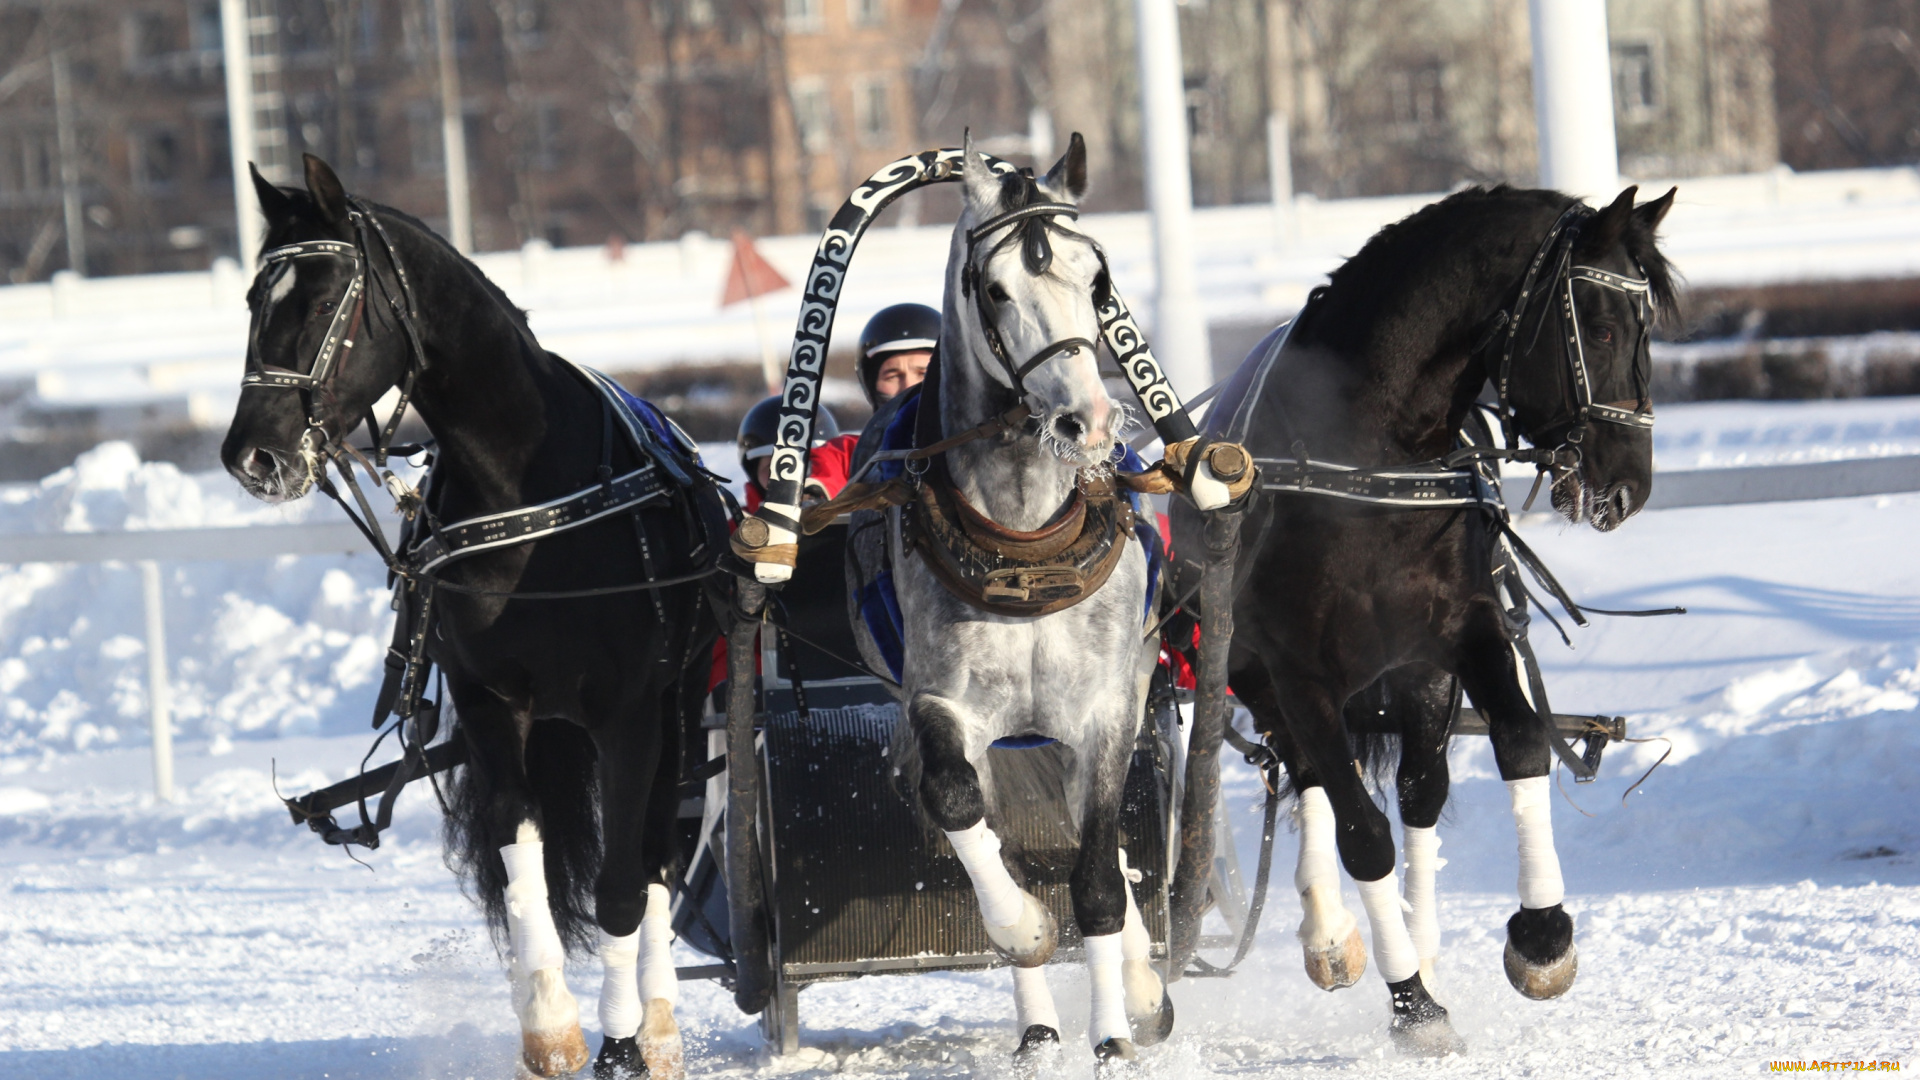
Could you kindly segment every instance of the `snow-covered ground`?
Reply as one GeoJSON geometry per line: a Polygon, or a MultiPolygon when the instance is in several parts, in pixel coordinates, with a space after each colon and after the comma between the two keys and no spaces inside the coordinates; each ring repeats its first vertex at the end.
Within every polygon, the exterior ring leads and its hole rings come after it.
{"type": "MultiPolygon", "coordinates": [[[[1142,1075],[1630,1076],[1755,1074],[1775,1060],[1920,1059],[1920,564],[1920,495],[1652,512],[1605,536],[1536,515],[1519,526],[1577,596],[1603,606],[1687,604],[1687,617],[1599,620],[1566,651],[1543,626],[1539,643],[1558,710],[1628,714],[1634,736],[1662,736],[1675,752],[1623,806],[1619,795],[1667,746],[1658,742],[1613,748],[1599,783],[1565,787],[1592,818],[1556,797],[1555,823],[1581,948],[1581,979],[1563,1000],[1523,1001],[1499,973],[1504,920],[1515,905],[1513,830],[1484,739],[1454,746],[1455,796],[1443,826],[1441,998],[1470,1049],[1442,1062],[1399,1060],[1386,1045],[1386,996],[1374,974],[1339,995],[1314,991],[1301,972],[1284,858],[1260,946],[1233,980],[1176,984],[1177,1034],[1143,1055],[1142,1075]]],[[[0,568],[0,1077],[507,1077],[515,1042],[505,983],[476,915],[441,865],[432,797],[410,793],[388,842],[361,868],[289,823],[271,788],[299,792],[346,775],[359,761],[386,621],[378,563],[360,556],[167,567],[180,725],[177,802],[150,801],[137,575],[124,566],[0,568]]],[[[804,991],[802,1055],[773,1060],[718,986],[688,985],[680,1006],[696,1075],[1006,1075],[1013,1034],[1006,972],[871,978],[804,991]]],[[[1920,399],[1848,403],[1676,405],[1661,412],[1661,466],[1671,468],[1884,453],[1887,442],[1920,443],[1920,399]]],[[[273,519],[325,510],[252,505],[221,477],[187,477],[108,448],[43,485],[0,489],[0,529],[131,528],[273,519]]],[[[1245,861],[1257,831],[1258,779],[1235,767],[1226,781],[1245,861]]],[[[1084,1017],[1085,976],[1064,966],[1049,971],[1071,1029],[1084,1017]]],[[[573,974],[590,1029],[598,972],[588,963],[573,974]]],[[[1071,1036],[1060,1076],[1090,1074],[1091,1058],[1071,1036]]]]}

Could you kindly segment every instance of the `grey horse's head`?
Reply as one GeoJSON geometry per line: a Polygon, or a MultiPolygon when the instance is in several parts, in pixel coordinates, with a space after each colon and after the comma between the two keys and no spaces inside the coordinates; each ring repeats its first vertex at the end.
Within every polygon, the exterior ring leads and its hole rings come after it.
{"type": "Polygon", "coordinates": [[[1078,465],[1105,459],[1125,419],[1125,409],[1113,401],[1101,379],[1094,344],[1101,338],[1094,297],[1110,285],[1098,245],[1072,227],[1072,215],[1044,209],[1072,210],[1086,190],[1086,144],[1076,132],[1065,155],[1042,177],[1024,172],[995,174],[967,139],[964,172],[965,209],[955,227],[950,260],[943,354],[954,358],[943,365],[942,379],[960,387],[999,388],[1000,396],[1023,389],[1042,442],[1062,460],[1078,465]],[[980,227],[1024,208],[1037,212],[979,232],[980,227]],[[1008,367],[1019,368],[1053,350],[1017,380],[1008,367]]]}

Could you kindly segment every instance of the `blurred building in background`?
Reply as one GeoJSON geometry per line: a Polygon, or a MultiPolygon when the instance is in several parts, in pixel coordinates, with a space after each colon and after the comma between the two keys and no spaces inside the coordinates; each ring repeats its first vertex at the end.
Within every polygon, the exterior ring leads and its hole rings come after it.
{"type": "MultiPolygon", "coordinates": [[[[1140,131],[1130,0],[452,0],[478,249],[674,238],[688,231],[794,233],[815,229],[862,176],[896,156],[972,133],[990,151],[1051,160],[1074,130],[1089,138],[1093,210],[1141,206],[1140,131]]],[[[1201,206],[1268,201],[1275,193],[1269,132],[1285,132],[1291,190],[1324,198],[1438,191],[1471,181],[1532,181],[1536,171],[1527,0],[1191,0],[1181,6],[1195,199],[1201,206]]],[[[91,275],[198,269],[235,248],[218,0],[12,0],[0,4],[0,276],[37,281],[79,259],[91,275]]],[[[1920,159],[1920,4],[1903,0],[1609,0],[1621,172],[1645,178],[1908,163],[1920,159]]],[[[445,227],[444,173],[431,0],[248,0],[260,94],[259,155],[270,176],[290,181],[301,151],[327,157],[352,188],[445,227]]],[[[956,209],[949,192],[911,198],[901,213],[934,221],[956,209]]]]}

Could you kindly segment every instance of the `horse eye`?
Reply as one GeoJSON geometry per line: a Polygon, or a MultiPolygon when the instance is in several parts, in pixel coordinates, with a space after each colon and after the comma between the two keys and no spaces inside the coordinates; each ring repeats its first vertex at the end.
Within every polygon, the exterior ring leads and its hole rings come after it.
{"type": "Polygon", "coordinates": [[[316,314],[323,316],[331,315],[337,309],[337,302],[332,300],[327,300],[319,303],[316,307],[316,314]]]}
{"type": "Polygon", "coordinates": [[[987,291],[989,298],[996,303],[1006,303],[1010,301],[1010,296],[1007,292],[998,282],[989,285],[987,291]]]}
{"type": "Polygon", "coordinates": [[[1591,337],[1597,344],[1609,344],[1613,342],[1615,336],[1612,326],[1602,325],[1594,325],[1591,329],[1591,337]]]}

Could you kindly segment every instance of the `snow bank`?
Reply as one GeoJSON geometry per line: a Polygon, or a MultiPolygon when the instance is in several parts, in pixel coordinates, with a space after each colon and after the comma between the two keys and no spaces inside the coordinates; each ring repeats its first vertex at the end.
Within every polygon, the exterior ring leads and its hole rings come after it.
{"type": "MultiPolygon", "coordinates": [[[[348,731],[367,724],[391,620],[382,565],[369,555],[162,564],[176,731],[182,739],[207,741],[348,731]]],[[[138,568],[130,563],[0,566],[0,757],[137,744],[146,742],[145,631],[138,568]]],[[[110,441],[38,484],[0,487],[0,531],[62,532],[288,524],[333,511],[321,499],[271,506],[252,500],[225,473],[185,474],[169,463],[141,462],[130,444],[110,441]]]]}

